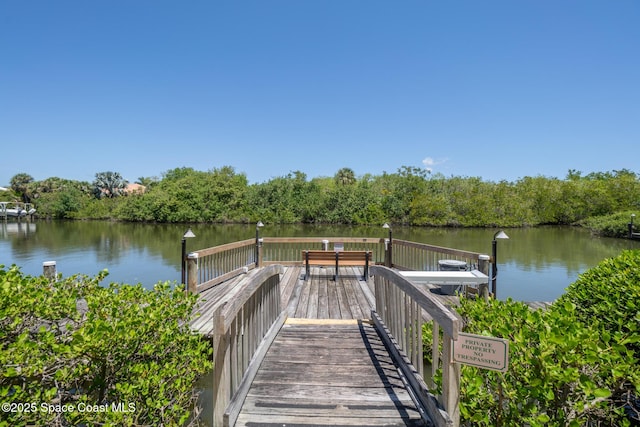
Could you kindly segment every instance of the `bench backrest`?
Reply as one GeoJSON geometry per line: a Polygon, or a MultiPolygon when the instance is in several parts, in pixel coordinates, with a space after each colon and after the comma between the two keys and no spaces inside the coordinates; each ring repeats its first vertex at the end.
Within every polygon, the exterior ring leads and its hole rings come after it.
{"type": "Polygon", "coordinates": [[[302,260],[306,260],[308,255],[308,259],[312,260],[325,261],[335,261],[335,252],[331,251],[308,251],[302,250],[302,260]]]}
{"type": "Polygon", "coordinates": [[[358,261],[370,259],[372,253],[368,251],[342,251],[338,252],[338,256],[339,260],[352,261],[358,261]]]}
{"type": "Polygon", "coordinates": [[[348,261],[361,261],[367,260],[371,258],[371,251],[324,251],[312,250],[308,251],[302,250],[302,256],[303,260],[306,260],[308,254],[308,259],[312,260],[323,261],[336,261],[336,254],[338,254],[338,259],[348,261]]]}

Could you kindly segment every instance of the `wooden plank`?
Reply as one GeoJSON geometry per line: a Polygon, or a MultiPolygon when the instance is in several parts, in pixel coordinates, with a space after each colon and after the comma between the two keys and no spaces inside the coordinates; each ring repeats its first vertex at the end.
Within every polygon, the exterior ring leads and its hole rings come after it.
{"type": "Polygon", "coordinates": [[[354,295],[362,313],[362,318],[368,318],[372,308],[375,304],[371,304],[365,295],[359,279],[359,269],[355,268],[352,268],[353,272],[352,278],[349,282],[349,284],[354,290],[354,295]]]}
{"type": "Polygon", "coordinates": [[[477,260],[480,254],[478,253],[467,251],[437,246],[414,242],[396,239],[393,239],[393,244],[394,248],[401,246],[420,249],[433,252],[445,254],[458,257],[465,258],[473,259],[477,260]]]}
{"type": "Polygon", "coordinates": [[[338,299],[338,295],[337,282],[335,281],[327,281],[328,317],[331,319],[341,319],[342,317],[340,306],[338,299]]]}
{"type": "Polygon", "coordinates": [[[287,307],[289,301],[294,291],[297,281],[300,268],[298,267],[288,267],[284,269],[284,273],[281,278],[281,307],[287,307]]]}
{"type": "Polygon", "coordinates": [[[423,426],[422,420],[399,420],[396,418],[372,418],[368,417],[356,418],[346,418],[340,415],[333,417],[321,416],[323,415],[316,416],[314,411],[308,411],[308,413],[300,416],[287,416],[266,414],[262,414],[252,419],[247,416],[239,418],[236,426],[245,426],[280,427],[298,427],[321,426],[341,427],[346,426],[410,426],[423,426]],[[254,420],[260,420],[257,425],[254,420]]]}
{"type": "Polygon", "coordinates": [[[347,324],[333,320],[317,321],[318,323],[285,324],[270,348],[253,382],[235,425],[325,425],[329,426],[366,425],[424,425],[419,412],[408,393],[396,367],[372,325],[361,322],[347,324]]]}
{"type": "Polygon", "coordinates": [[[238,292],[242,285],[243,280],[252,277],[253,272],[249,274],[236,277],[205,292],[199,295],[197,303],[193,311],[193,317],[190,323],[191,329],[206,336],[210,336],[213,332],[213,315],[216,309],[226,302],[238,292]]]}
{"type": "Polygon", "coordinates": [[[295,317],[297,308],[300,302],[301,296],[305,282],[301,280],[296,280],[292,294],[285,306],[286,306],[289,318],[295,317]]]}
{"type": "Polygon", "coordinates": [[[255,268],[255,264],[251,264],[251,265],[240,267],[216,277],[203,283],[197,285],[196,289],[198,293],[202,293],[218,285],[236,277],[247,273],[255,268]]]}
{"type": "MultiPolygon", "coordinates": [[[[338,269],[343,266],[368,266],[372,257],[372,251],[334,251],[303,250],[301,253],[305,266],[305,270],[309,272],[310,266],[334,266],[334,268],[338,269]]],[[[339,275],[339,270],[334,273],[339,275]]],[[[305,276],[305,280],[309,278],[305,276]]]]}
{"type": "Polygon", "coordinates": [[[295,313],[295,317],[299,318],[303,318],[307,317],[307,308],[309,301],[309,296],[311,287],[309,282],[303,281],[300,284],[301,289],[300,292],[300,298],[299,298],[295,313]]]}
{"type": "MultiPolygon", "coordinates": [[[[265,398],[261,399],[248,399],[244,407],[245,412],[256,415],[259,414],[268,416],[272,415],[285,416],[298,416],[307,415],[310,409],[314,410],[316,418],[333,417],[340,417],[344,419],[355,418],[385,418],[392,422],[397,421],[398,413],[396,405],[392,402],[388,404],[361,404],[357,403],[349,404],[344,404],[338,400],[332,402],[328,401],[319,402],[314,399],[299,399],[293,404],[284,403],[278,398],[265,398]]],[[[416,417],[414,408],[407,408],[407,418],[416,417]]]]}
{"type": "Polygon", "coordinates": [[[367,302],[367,308],[366,312],[370,312],[372,308],[375,309],[375,296],[373,291],[371,287],[368,282],[363,280],[364,281],[358,281],[358,284],[367,302]]]}
{"type": "Polygon", "coordinates": [[[312,280],[307,279],[307,283],[309,287],[309,293],[308,304],[306,314],[304,317],[309,318],[317,318],[318,312],[318,308],[319,288],[318,284],[320,279],[316,276],[312,276],[312,280]]]}
{"type": "Polygon", "coordinates": [[[319,280],[316,284],[318,292],[318,308],[317,317],[320,319],[325,319],[329,318],[329,305],[327,285],[328,281],[324,280],[319,280]]]}
{"type": "Polygon", "coordinates": [[[356,318],[350,308],[346,291],[345,287],[340,285],[336,280],[335,284],[336,288],[336,295],[337,299],[335,303],[340,313],[341,318],[346,319],[351,319],[356,318]]]}
{"type": "Polygon", "coordinates": [[[352,286],[349,286],[349,279],[340,277],[340,286],[344,288],[346,296],[346,300],[353,317],[355,318],[362,319],[366,317],[362,310],[358,302],[357,297],[355,293],[356,289],[352,286]]]}
{"type": "Polygon", "coordinates": [[[328,241],[330,243],[356,243],[376,245],[381,243],[382,239],[379,237],[309,237],[269,237],[265,236],[263,239],[263,244],[274,244],[278,243],[291,244],[303,244],[308,243],[321,245],[324,240],[328,241]]]}

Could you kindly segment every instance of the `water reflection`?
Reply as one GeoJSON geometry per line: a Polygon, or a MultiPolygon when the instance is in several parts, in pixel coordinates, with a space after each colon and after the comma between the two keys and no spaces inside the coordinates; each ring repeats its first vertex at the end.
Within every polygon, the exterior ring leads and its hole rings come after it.
{"type": "MultiPolygon", "coordinates": [[[[255,225],[167,224],[141,224],[81,221],[67,222],[42,221],[35,223],[2,222],[0,226],[0,264],[18,264],[26,274],[41,275],[43,261],[57,260],[59,271],[66,275],[78,273],[93,275],[106,267],[110,272],[109,281],[144,284],[147,288],[160,281],[180,281],[181,238],[190,226],[197,237],[187,241],[188,251],[255,237],[255,225]]],[[[501,240],[498,245],[499,261],[498,294],[501,299],[511,297],[522,300],[553,300],[584,271],[605,258],[617,255],[623,249],[640,248],[640,241],[592,237],[588,231],[573,227],[539,227],[507,230],[510,240],[501,240]]],[[[495,229],[457,229],[402,227],[393,227],[393,239],[402,239],[489,254],[495,229]]],[[[381,227],[356,227],[329,225],[287,225],[283,226],[266,224],[261,230],[261,236],[278,237],[327,237],[344,236],[385,238],[389,233],[381,227]]]]}

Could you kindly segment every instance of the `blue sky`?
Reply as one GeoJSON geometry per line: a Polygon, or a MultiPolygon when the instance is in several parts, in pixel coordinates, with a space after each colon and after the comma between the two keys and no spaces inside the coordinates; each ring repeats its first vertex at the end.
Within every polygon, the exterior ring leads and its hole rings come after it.
{"type": "Polygon", "coordinates": [[[311,177],[331,176],[342,167],[351,167],[357,174],[394,172],[403,165],[428,168],[446,176],[477,176],[494,181],[541,175],[564,178],[569,169],[588,172],[627,169],[640,173],[640,2],[636,0],[410,1],[347,0],[173,1],[0,0],[0,185],[7,185],[14,174],[27,172],[37,180],[53,177],[92,181],[97,172],[116,171],[131,181],[183,166],[207,171],[227,164],[246,174],[250,182],[261,182],[299,169],[311,177]]]}

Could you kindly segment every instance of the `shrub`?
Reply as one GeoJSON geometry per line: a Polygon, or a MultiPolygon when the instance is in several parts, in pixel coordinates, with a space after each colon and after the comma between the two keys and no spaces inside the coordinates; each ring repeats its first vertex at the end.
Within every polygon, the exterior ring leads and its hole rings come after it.
{"type": "MultiPolygon", "coordinates": [[[[627,238],[629,230],[628,225],[630,221],[632,212],[630,211],[626,211],[608,215],[588,218],[579,222],[580,225],[590,230],[594,234],[605,237],[610,237],[627,238]]],[[[637,228],[639,224],[634,224],[634,232],[637,232],[637,228]]]]}
{"type": "Polygon", "coordinates": [[[209,344],[191,331],[187,325],[196,299],[178,289],[172,290],[168,283],[159,284],[151,291],[135,286],[113,283],[105,288],[98,283],[108,274],[104,270],[94,278],[78,275],[51,282],[47,278],[24,276],[15,265],[7,270],[0,264],[0,365],[3,369],[0,379],[0,400],[3,404],[3,416],[0,426],[51,425],[151,425],[180,426],[197,423],[194,416],[198,410],[194,390],[195,380],[211,368],[211,349],[209,344]]]}
{"type": "Polygon", "coordinates": [[[575,304],[578,321],[590,324],[605,334],[615,334],[623,338],[624,344],[627,348],[633,351],[635,357],[640,359],[640,250],[628,250],[622,252],[619,256],[604,260],[595,267],[580,275],[577,281],[569,286],[566,293],[558,300],[559,305],[568,302],[575,304]]]}
{"type": "Polygon", "coordinates": [[[568,292],[545,311],[531,309],[523,303],[512,301],[462,299],[459,311],[465,321],[465,331],[508,339],[510,343],[509,369],[505,374],[466,366],[462,366],[461,397],[461,413],[464,426],[518,426],[527,424],[533,426],[630,425],[631,420],[640,421],[639,409],[634,402],[640,385],[640,371],[638,353],[640,315],[638,311],[640,290],[640,251],[627,251],[616,258],[605,261],[585,273],[569,287],[568,292]]]}

